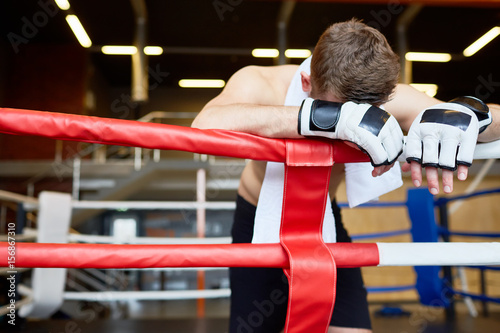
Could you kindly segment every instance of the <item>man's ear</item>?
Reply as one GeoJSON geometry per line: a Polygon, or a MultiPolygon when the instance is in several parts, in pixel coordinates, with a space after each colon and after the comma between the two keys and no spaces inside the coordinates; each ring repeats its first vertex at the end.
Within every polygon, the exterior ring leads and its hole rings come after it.
{"type": "Polygon", "coordinates": [[[312,86],[311,85],[311,80],[310,75],[303,71],[301,71],[300,76],[301,74],[301,78],[302,90],[307,93],[310,93],[311,91],[312,86]]]}

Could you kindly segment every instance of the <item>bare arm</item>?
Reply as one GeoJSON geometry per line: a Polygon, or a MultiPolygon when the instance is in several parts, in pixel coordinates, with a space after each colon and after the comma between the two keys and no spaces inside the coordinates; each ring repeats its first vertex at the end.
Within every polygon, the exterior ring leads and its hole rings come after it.
{"type": "Polygon", "coordinates": [[[296,70],[296,66],[264,67],[248,66],[235,73],[227,83],[223,91],[206,105],[192,123],[192,127],[207,129],[225,129],[245,132],[267,137],[293,138],[300,137],[297,132],[297,121],[299,107],[287,107],[283,106],[288,84],[296,70]]]}
{"type": "Polygon", "coordinates": [[[500,139],[500,104],[488,104],[492,117],[492,123],[488,126],[484,132],[479,135],[478,140],[480,142],[488,142],[500,139]]]}
{"type": "Polygon", "coordinates": [[[394,116],[398,121],[401,127],[404,131],[408,131],[413,121],[421,111],[429,107],[442,102],[421,92],[406,84],[398,84],[393,97],[385,106],[386,110],[394,116]]]}
{"type": "MultiPolygon", "coordinates": [[[[385,105],[387,111],[394,115],[398,121],[401,127],[404,131],[408,131],[413,121],[420,112],[429,107],[443,102],[435,98],[430,97],[408,85],[403,84],[399,84],[396,89],[393,99],[385,105]]],[[[479,135],[478,140],[480,142],[487,142],[500,139],[500,105],[496,104],[488,104],[493,118],[493,122],[484,132],[479,135]]]]}
{"type": "MultiPolygon", "coordinates": [[[[393,99],[386,104],[386,109],[395,116],[403,130],[408,131],[413,121],[420,112],[431,106],[443,102],[439,100],[428,96],[423,93],[419,92],[410,86],[400,84],[397,88],[393,99]]],[[[495,140],[500,138],[500,106],[495,104],[489,105],[493,118],[493,123],[478,137],[478,141],[483,141],[483,142],[495,140]]],[[[403,171],[411,171],[411,177],[415,186],[419,187],[422,183],[422,166],[416,162],[411,162],[411,165],[406,163],[402,167],[403,171]]],[[[437,169],[433,167],[426,167],[426,176],[429,189],[432,194],[439,194],[439,182],[437,169]]],[[[453,190],[453,171],[442,169],[442,180],[444,192],[450,194],[453,190]]],[[[468,173],[468,168],[463,165],[458,165],[457,176],[459,180],[466,180],[468,173]]]]}

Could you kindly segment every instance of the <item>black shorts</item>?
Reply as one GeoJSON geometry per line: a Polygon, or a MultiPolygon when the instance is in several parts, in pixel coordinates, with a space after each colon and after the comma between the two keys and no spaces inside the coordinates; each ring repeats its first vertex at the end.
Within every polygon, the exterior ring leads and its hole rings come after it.
{"type": "MultiPolygon", "coordinates": [[[[285,324],[288,299],[288,281],[281,268],[230,268],[231,303],[230,326],[229,333],[278,333],[283,329],[285,324]]],[[[335,304],[330,326],[361,328],[371,329],[371,325],[367,300],[367,294],[359,268],[338,268],[337,273],[337,291],[335,304]]],[[[253,231],[256,207],[246,201],[238,195],[232,231],[233,243],[251,243],[253,231]]],[[[332,204],[335,219],[337,242],[352,242],[341,221],[340,209],[334,200],[332,204]]]]}

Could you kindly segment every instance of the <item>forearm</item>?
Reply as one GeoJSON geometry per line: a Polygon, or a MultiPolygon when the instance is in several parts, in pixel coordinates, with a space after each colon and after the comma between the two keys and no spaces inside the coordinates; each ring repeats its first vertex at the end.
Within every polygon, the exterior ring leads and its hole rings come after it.
{"type": "Polygon", "coordinates": [[[297,131],[298,113],[299,107],[295,106],[275,106],[248,104],[230,104],[228,105],[215,105],[205,107],[195,119],[192,124],[192,127],[203,129],[224,129],[244,132],[261,136],[275,138],[297,138],[301,137],[297,131]]]}
{"type": "Polygon", "coordinates": [[[479,135],[478,140],[480,142],[488,142],[500,139],[500,104],[488,104],[493,120],[491,124],[484,131],[484,132],[479,135]]]}

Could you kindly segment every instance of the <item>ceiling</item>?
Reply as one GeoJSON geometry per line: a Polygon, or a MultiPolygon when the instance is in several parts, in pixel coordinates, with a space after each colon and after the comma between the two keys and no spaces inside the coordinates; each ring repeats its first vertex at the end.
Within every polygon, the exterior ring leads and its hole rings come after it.
{"type": "MultiPolygon", "coordinates": [[[[147,44],[166,47],[163,56],[149,56],[149,66],[169,73],[162,85],[174,87],[180,78],[219,78],[227,80],[234,71],[246,65],[273,65],[273,59],[257,59],[250,56],[249,50],[259,47],[277,47],[277,20],[282,5],[282,1],[227,0],[145,0],[148,17],[147,44]]],[[[463,94],[475,94],[481,92],[487,101],[500,102],[500,65],[500,38],[496,39],[473,57],[465,59],[459,55],[471,43],[494,26],[500,25],[500,1],[435,1],[427,1],[409,27],[407,37],[409,51],[447,52],[457,55],[450,63],[413,63],[413,81],[421,83],[435,83],[439,85],[438,97],[444,99],[463,94]]],[[[380,29],[386,36],[391,44],[397,50],[397,38],[396,29],[398,18],[413,1],[323,1],[297,1],[288,26],[287,41],[289,48],[313,48],[319,36],[328,25],[355,17],[380,29]]],[[[116,87],[131,86],[131,56],[105,56],[99,52],[99,46],[107,44],[130,45],[134,39],[134,14],[130,0],[70,0],[71,11],[78,15],[93,43],[93,48],[88,50],[91,61],[111,86],[116,87]]],[[[5,45],[9,46],[7,35],[11,32],[20,34],[27,21],[33,22],[34,18],[43,19],[40,12],[53,5],[52,0],[1,0],[0,5],[0,31],[5,45]]],[[[30,42],[52,44],[78,43],[64,20],[64,12],[51,13],[49,19],[42,21],[36,35],[30,38],[30,42]]],[[[301,62],[293,59],[292,63],[301,62]]]]}

